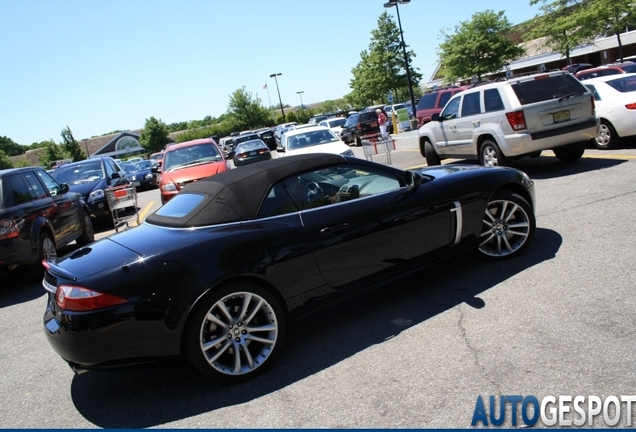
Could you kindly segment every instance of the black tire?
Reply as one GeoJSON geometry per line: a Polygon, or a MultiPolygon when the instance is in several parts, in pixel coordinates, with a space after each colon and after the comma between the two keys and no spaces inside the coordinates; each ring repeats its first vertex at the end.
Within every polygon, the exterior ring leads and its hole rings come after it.
{"type": "Polygon", "coordinates": [[[620,139],[611,123],[605,119],[601,119],[601,122],[599,127],[599,131],[597,135],[593,141],[595,147],[600,150],[608,150],[613,149],[617,146],[620,139]]]}
{"type": "Polygon", "coordinates": [[[479,161],[481,165],[486,166],[507,166],[510,164],[510,160],[503,153],[495,142],[489,139],[483,141],[480,147],[479,154],[479,161]]]}
{"type": "Polygon", "coordinates": [[[516,256],[523,252],[530,244],[534,235],[536,227],[536,219],[532,208],[524,198],[508,190],[504,190],[494,194],[488,202],[484,216],[478,250],[482,256],[494,260],[508,259],[516,256]]]}
{"type": "Polygon", "coordinates": [[[586,142],[580,142],[557,148],[552,150],[556,157],[562,162],[568,163],[577,161],[581,158],[585,151],[586,142]]]}
{"type": "Polygon", "coordinates": [[[240,381],[252,378],[267,368],[280,350],[285,337],[285,317],[277,300],[269,291],[257,285],[248,283],[234,283],[213,292],[203,299],[190,318],[184,332],[184,354],[192,365],[206,377],[227,381],[240,381]]]}
{"type": "Polygon", "coordinates": [[[44,273],[44,268],[42,264],[43,260],[57,257],[57,252],[55,243],[52,237],[48,233],[44,232],[40,234],[38,244],[38,257],[37,261],[27,267],[29,274],[28,278],[34,280],[41,279],[44,273]]]}
{"type": "Polygon", "coordinates": [[[84,246],[94,241],[94,229],[92,221],[90,214],[85,210],[82,215],[82,234],[78,237],[76,241],[79,246],[84,246]]]}
{"type": "Polygon", "coordinates": [[[355,146],[362,146],[362,142],[361,137],[357,136],[354,136],[355,146]]]}
{"type": "Polygon", "coordinates": [[[440,165],[441,161],[430,142],[425,142],[424,146],[424,150],[425,156],[427,163],[428,166],[433,166],[440,165]]]}

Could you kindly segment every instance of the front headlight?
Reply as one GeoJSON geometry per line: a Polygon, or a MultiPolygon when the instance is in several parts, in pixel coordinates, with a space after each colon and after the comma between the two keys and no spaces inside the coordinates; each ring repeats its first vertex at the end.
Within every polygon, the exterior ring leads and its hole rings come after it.
{"type": "Polygon", "coordinates": [[[135,177],[134,175],[130,177],[131,181],[136,181],[136,175],[135,177]]]}
{"type": "Polygon", "coordinates": [[[172,183],[169,183],[161,186],[162,191],[169,192],[176,191],[178,190],[176,186],[172,183]]]}
{"type": "Polygon", "coordinates": [[[354,154],[352,150],[350,149],[346,150],[346,151],[341,153],[342,156],[354,157],[354,154]]]}
{"type": "Polygon", "coordinates": [[[90,193],[88,199],[89,202],[96,201],[104,198],[105,194],[103,189],[97,189],[90,193]]]}
{"type": "Polygon", "coordinates": [[[153,177],[154,176],[150,173],[149,173],[145,175],[145,179],[152,179],[153,177]]]}

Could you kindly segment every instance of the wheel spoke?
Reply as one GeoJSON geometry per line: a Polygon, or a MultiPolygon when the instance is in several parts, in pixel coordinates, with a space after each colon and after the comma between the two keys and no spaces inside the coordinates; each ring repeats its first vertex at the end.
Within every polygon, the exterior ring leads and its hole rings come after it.
{"type": "Polygon", "coordinates": [[[223,300],[221,301],[220,301],[216,304],[217,306],[226,317],[228,321],[230,323],[234,322],[234,318],[231,315],[231,314],[227,308],[227,306],[223,300]]]}
{"type": "Polygon", "coordinates": [[[267,345],[272,345],[276,342],[275,339],[272,339],[255,336],[251,334],[246,337],[246,339],[261,343],[267,345]]]}
{"type": "Polygon", "coordinates": [[[251,322],[254,317],[261,308],[264,302],[264,300],[262,299],[260,299],[256,306],[253,309],[249,315],[249,316],[244,319],[245,324],[251,322]]]}
{"type": "Polygon", "coordinates": [[[206,316],[206,320],[210,321],[226,330],[230,328],[228,324],[223,322],[210,311],[206,316]]]}
{"type": "Polygon", "coordinates": [[[211,364],[219,359],[219,357],[225,353],[232,345],[230,341],[226,340],[225,342],[212,357],[209,358],[208,361],[211,364]]]}
{"type": "MultiPolygon", "coordinates": [[[[245,342],[246,341],[242,341],[240,345],[241,348],[245,356],[248,365],[250,369],[254,368],[255,364],[254,360],[245,342]]],[[[237,371],[240,372],[240,369],[237,371]]]]}
{"type": "Polygon", "coordinates": [[[225,335],[221,335],[209,341],[205,342],[204,341],[201,345],[202,349],[207,352],[208,351],[214,348],[220,343],[225,342],[226,347],[222,347],[218,349],[221,353],[229,346],[228,339],[225,335]]]}
{"type": "Polygon", "coordinates": [[[244,296],[243,302],[240,313],[238,315],[238,319],[241,320],[245,320],[245,316],[252,298],[252,294],[248,293],[244,296]]]}

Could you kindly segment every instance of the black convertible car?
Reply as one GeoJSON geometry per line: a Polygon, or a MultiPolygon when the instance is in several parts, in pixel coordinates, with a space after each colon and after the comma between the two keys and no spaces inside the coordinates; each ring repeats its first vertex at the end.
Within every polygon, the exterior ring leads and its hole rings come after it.
{"type": "Polygon", "coordinates": [[[224,172],[187,185],[182,191],[139,226],[92,243],[61,258],[47,260],[43,285],[49,293],[44,319],[45,334],[54,349],[77,372],[134,364],[166,356],[183,355],[207,377],[245,380],[269,365],[282,345],[288,322],[364,287],[381,284],[467,250],[476,250],[489,259],[505,259],[521,253],[530,243],[535,230],[533,182],[522,171],[505,167],[488,168],[469,165],[447,165],[407,172],[360,159],[327,154],[309,154],[270,160],[224,172]]]}

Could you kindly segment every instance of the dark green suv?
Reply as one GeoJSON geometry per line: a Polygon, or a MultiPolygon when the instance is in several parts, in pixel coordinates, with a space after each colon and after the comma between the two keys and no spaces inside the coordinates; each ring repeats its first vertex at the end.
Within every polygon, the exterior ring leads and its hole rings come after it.
{"type": "Polygon", "coordinates": [[[346,144],[354,143],[357,147],[362,144],[362,136],[379,134],[380,130],[376,111],[372,110],[363,112],[355,113],[349,116],[340,133],[341,138],[346,144]]]}

